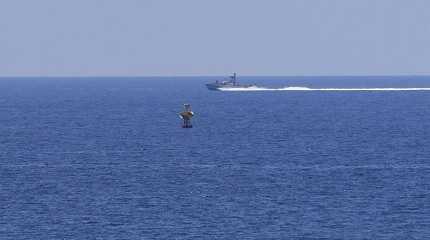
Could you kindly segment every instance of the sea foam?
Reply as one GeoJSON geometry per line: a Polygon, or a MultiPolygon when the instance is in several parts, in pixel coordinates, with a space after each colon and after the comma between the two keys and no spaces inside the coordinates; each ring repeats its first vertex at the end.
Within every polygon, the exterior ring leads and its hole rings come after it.
{"type": "Polygon", "coordinates": [[[312,88],[296,86],[294,87],[270,88],[264,87],[259,87],[237,88],[220,88],[221,91],[430,91],[430,88],[312,88]]]}

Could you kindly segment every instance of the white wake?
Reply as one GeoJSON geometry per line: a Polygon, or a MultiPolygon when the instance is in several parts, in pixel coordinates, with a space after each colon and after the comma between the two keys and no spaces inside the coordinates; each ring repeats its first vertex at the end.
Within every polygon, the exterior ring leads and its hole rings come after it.
{"type": "Polygon", "coordinates": [[[289,87],[277,88],[255,87],[249,87],[247,88],[221,88],[218,90],[225,91],[430,91],[430,88],[319,88],[297,87],[289,87]]]}

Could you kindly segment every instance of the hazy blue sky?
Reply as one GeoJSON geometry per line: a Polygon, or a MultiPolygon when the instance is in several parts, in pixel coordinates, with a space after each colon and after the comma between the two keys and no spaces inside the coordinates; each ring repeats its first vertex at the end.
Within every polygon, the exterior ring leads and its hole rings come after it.
{"type": "Polygon", "coordinates": [[[0,0],[0,75],[36,75],[64,75],[68,76],[81,75],[223,75],[235,71],[243,75],[333,75],[430,74],[430,1],[426,0],[0,0]]]}

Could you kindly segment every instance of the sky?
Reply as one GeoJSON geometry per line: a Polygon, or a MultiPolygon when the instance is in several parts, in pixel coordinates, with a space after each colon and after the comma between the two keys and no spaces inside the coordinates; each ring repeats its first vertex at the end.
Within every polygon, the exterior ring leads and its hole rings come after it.
{"type": "Polygon", "coordinates": [[[430,1],[426,0],[72,0],[0,0],[0,76],[199,76],[226,75],[236,71],[241,75],[285,76],[308,75],[430,75],[430,1]]]}

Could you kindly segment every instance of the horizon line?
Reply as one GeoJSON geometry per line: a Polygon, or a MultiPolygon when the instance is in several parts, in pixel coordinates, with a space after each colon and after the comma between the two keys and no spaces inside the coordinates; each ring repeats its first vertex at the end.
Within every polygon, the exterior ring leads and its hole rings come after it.
{"type": "MultiPolygon", "coordinates": [[[[183,75],[177,74],[179,75],[27,75],[29,76],[23,75],[15,75],[7,76],[8,75],[1,76],[0,74],[0,78],[166,78],[170,77],[181,78],[186,78],[209,77],[222,77],[229,76],[229,74],[223,75],[183,75]]],[[[326,75],[259,75],[261,74],[253,75],[247,75],[249,74],[241,75],[237,76],[244,77],[430,77],[430,73],[428,74],[396,74],[392,75],[388,74],[378,74],[366,75],[362,74],[352,75],[348,74],[326,75]]]]}

